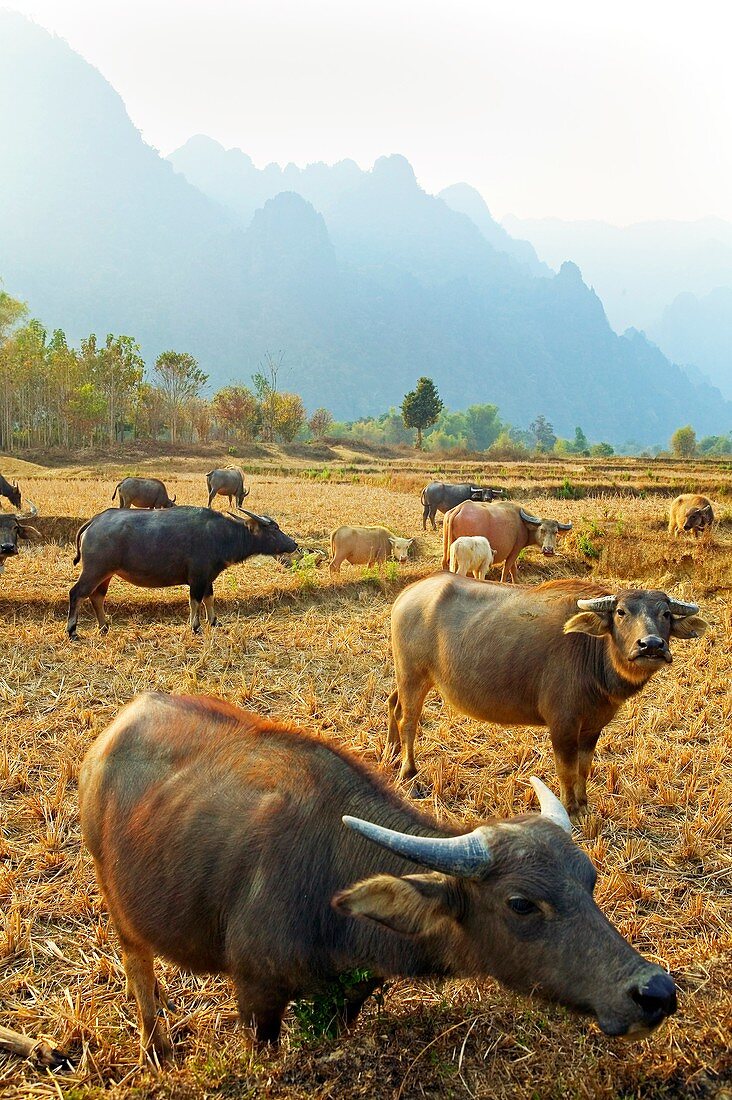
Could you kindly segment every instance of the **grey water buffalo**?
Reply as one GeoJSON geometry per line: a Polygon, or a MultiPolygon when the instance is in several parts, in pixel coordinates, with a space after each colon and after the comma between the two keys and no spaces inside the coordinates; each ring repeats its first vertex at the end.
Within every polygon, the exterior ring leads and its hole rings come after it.
{"type": "Polygon", "coordinates": [[[396,686],[389,699],[389,746],[402,749],[401,778],[415,775],[414,740],[425,697],[433,687],[461,713],[503,726],[522,725],[549,727],[563,802],[570,813],[577,813],[587,805],[586,784],[598,736],[625,701],[638,692],[664,664],[671,663],[670,638],[696,638],[707,626],[694,604],[676,600],[657,590],[625,590],[613,593],[597,585],[574,579],[553,581],[537,586],[505,586],[495,582],[478,583],[442,572],[414,583],[401,592],[392,607],[391,634],[396,686]]]}
{"type": "Polygon", "coordinates": [[[39,530],[25,522],[37,515],[39,509],[29,500],[29,513],[0,513],[0,574],[4,573],[6,561],[19,553],[18,539],[29,540],[41,536],[39,530]]]}
{"type": "Polygon", "coordinates": [[[75,564],[82,560],[82,573],[70,591],[67,630],[70,640],[77,640],[78,605],[84,598],[90,599],[101,633],[107,633],[108,625],[104,609],[104,601],[112,575],[117,575],[132,584],[150,588],[189,585],[190,625],[194,633],[200,633],[200,607],[204,607],[209,625],[214,626],[217,622],[214,606],[213,582],[226,567],[258,554],[275,556],[297,550],[297,543],[282,531],[272,518],[246,512],[247,519],[214,511],[207,508],[179,506],[169,510],[128,510],[108,509],[89,520],[77,531],[75,564]]]}
{"type": "Polygon", "coordinates": [[[683,533],[693,532],[694,536],[698,537],[711,528],[714,521],[712,505],[708,498],[702,495],[694,494],[683,494],[674,499],[670,507],[668,533],[675,537],[683,533]]]}
{"type": "Polygon", "coordinates": [[[461,536],[454,540],[450,547],[449,560],[450,572],[463,576],[470,574],[477,580],[485,580],[487,573],[493,562],[494,555],[491,545],[484,536],[461,536]]]}
{"type": "Polygon", "coordinates": [[[414,540],[396,536],[385,527],[377,526],[354,527],[350,526],[341,526],[332,532],[330,537],[331,555],[329,566],[331,572],[339,572],[341,564],[346,561],[353,565],[363,564],[370,565],[386,561],[390,556],[399,562],[406,562],[409,550],[414,540]]]}
{"type": "Polygon", "coordinates": [[[112,495],[112,501],[119,494],[119,508],[135,508],[154,509],[171,508],[176,504],[176,496],[170,497],[164,484],[161,480],[154,478],[128,477],[118,483],[112,495]]]}
{"type": "Polygon", "coordinates": [[[10,482],[4,476],[0,475],[0,497],[6,497],[13,507],[20,509],[22,501],[21,494],[17,481],[10,482]]]}
{"type": "Polygon", "coordinates": [[[228,974],[234,980],[241,1023],[254,1026],[257,1041],[277,1043],[287,1002],[323,992],[353,967],[370,974],[347,989],[340,1022],[352,1024],[368,994],[387,977],[493,976],[511,989],[565,1004],[596,1018],[605,1034],[641,1038],[677,1009],[675,984],[666,971],[644,959],[615,929],[592,900],[596,874],[590,859],[571,841],[569,820],[557,798],[537,779],[532,779],[542,812],[460,829],[419,812],[351,754],[299,729],[244,712],[218,699],[149,693],[130,702],[90,747],[78,776],[81,829],[121,944],[128,991],[137,1001],[143,1051],[161,1063],[173,1053],[153,966],[156,954],[195,972],[228,974]]]}
{"type": "Polygon", "coordinates": [[[208,491],[208,506],[210,507],[215,495],[228,496],[229,507],[233,506],[231,501],[236,500],[237,507],[241,508],[244,498],[249,494],[250,490],[244,488],[243,475],[240,469],[232,467],[220,469],[214,469],[206,475],[208,491]]]}
{"type": "Polygon", "coordinates": [[[494,552],[494,564],[504,563],[500,580],[515,582],[518,555],[525,547],[532,546],[540,548],[544,556],[554,556],[558,534],[572,529],[572,524],[537,517],[525,511],[521,506],[506,502],[483,504],[467,501],[446,513],[443,530],[443,550],[442,569],[448,569],[450,546],[455,539],[464,535],[481,535],[487,538],[494,552]]]}
{"type": "Polygon", "coordinates": [[[468,483],[453,484],[438,482],[430,482],[421,492],[420,499],[424,509],[422,522],[424,531],[429,518],[433,530],[436,530],[436,515],[437,511],[445,513],[464,501],[469,500],[480,502],[490,502],[495,498],[503,495],[503,489],[485,488],[468,483]]]}

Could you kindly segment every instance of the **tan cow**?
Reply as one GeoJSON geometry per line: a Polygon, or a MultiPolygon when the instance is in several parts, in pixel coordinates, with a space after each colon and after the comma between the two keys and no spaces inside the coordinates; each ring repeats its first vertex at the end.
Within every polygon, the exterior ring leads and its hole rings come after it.
{"type": "Polygon", "coordinates": [[[447,570],[449,565],[449,553],[452,542],[460,536],[482,535],[488,539],[494,554],[493,564],[504,563],[500,581],[516,581],[516,561],[521,550],[528,546],[540,547],[544,556],[554,556],[558,532],[571,530],[572,525],[533,516],[520,506],[507,502],[496,502],[488,504],[465,501],[447,513],[444,520],[442,569],[447,570]]]}
{"type": "Polygon", "coordinates": [[[674,499],[670,507],[668,534],[675,537],[685,532],[693,531],[694,536],[698,537],[706,531],[711,529],[714,519],[711,502],[704,496],[696,494],[683,494],[674,499]]]}
{"type": "Polygon", "coordinates": [[[330,572],[339,572],[343,560],[353,565],[372,565],[378,562],[385,562],[390,556],[399,562],[405,562],[408,557],[408,551],[414,540],[397,537],[385,527],[377,526],[356,527],[342,526],[332,532],[330,537],[331,551],[330,572]]]}
{"type": "Polygon", "coordinates": [[[471,574],[477,580],[484,580],[493,562],[494,554],[489,542],[484,536],[461,536],[454,541],[450,548],[450,572],[463,576],[471,574]]]}

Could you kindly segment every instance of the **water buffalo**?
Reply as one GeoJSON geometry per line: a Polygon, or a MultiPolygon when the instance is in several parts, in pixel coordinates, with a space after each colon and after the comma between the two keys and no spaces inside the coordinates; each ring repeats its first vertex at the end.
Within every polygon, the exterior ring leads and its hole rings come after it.
{"type": "Polygon", "coordinates": [[[340,573],[342,562],[347,561],[354,565],[373,565],[377,562],[385,561],[390,556],[397,561],[406,562],[413,539],[402,539],[392,534],[388,527],[338,527],[330,535],[330,573],[340,573]]]}
{"type": "Polygon", "coordinates": [[[228,497],[229,506],[232,507],[232,499],[236,500],[237,507],[241,508],[244,498],[249,494],[250,490],[244,488],[243,475],[240,469],[232,467],[221,469],[215,469],[206,474],[208,491],[208,504],[210,508],[214,497],[220,495],[228,497]]]}
{"type": "Polygon", "coordinates": [[[24,522],[27,518],[32,518],[37,515],[38,509],[32,502],[28,501],[30,511],[26,514],[0,513],[0,575],[4,572],[6,560],[18,554],[18,539],[24,539],[28,540],[35,537],[42,537],[37,529],[24,522]]]}
{"type": "Polygon", "coordinates": [[[111,499],[114,500],[119,491],[119,508],[125,508],[138,507],[152,510],[173,507],[176,501],[175,497],[169,497],[166,487],[161,480],[153,478],[127,477],[117,484],[111,499]]]}
{"type": "Polygon", "coordinates": [[[698,606],[671,598],[659,590],[627,590],[612,594],[600,586],[573,579],[549,582],[538,586],[505,586],[495,582],[477,583],[443,572],[412,583],[396,599],[392,609],[391,630],[396,686],[389,699],[389,745],[402,748],[402,779],[415,775],[414,740],[425,697],[433,686],[462,714],[501,725],[549,726],[563,802],[570,813],[578,813],[587,803],[586,784],[598,736],[625,700],[638,692],[665,663],[671,663],[670,637],[693,638],[704,632],[707,624],[697,614],[698,606]]]}
{"type": "Polygon", "coordinates": [[[487,539],[482,536],[460,536],[451,544],[449,558],[450,572],[465,576],[471,574],[476,580],[485,580],[487,573],[493,562],[493,550],[487,539]]]}
{"type": "Polygon", "coordinates": [[[694,536],[698,537],[711,527],[714,521],[714,516],[711,503],[707,497],[695,494],[683,494],[674,499],[670,507],[668,531],[669,535],[677,536],[683,532],[693,531],[694,536]]]}
{"type": "Polygon", "coordinates": [[[0,497],[6,497],[14,508],[21,508],[21,493],[18,486],[17,480],[11,483],[4,476],[0,475],[0,497]]]}
{"type": "Polygon", "coordinates": [[[559,801],[538,779],[531,779],[543,811],[502,822],[485,822],[467,832],[418,812],[351,754],[299,729],[244,712],[218,699],[149,693],[130,702],[89,748],[78,779],[82,832],[120,941],[128,991],[137,1001],[143,1050],[162,1063],[172,1051],[152,965],[157,954],[193,971],[229,974],[235,984],[241,1022],[255,1027],[258,1041],[278,1042],[284,1010],[291,999],[316,995],[350,968],[366,969],[371,975],[348,991],[341,1022],[352,1023],[366,997],[386,976],[433,977],[492,975],[510,988],[562,1003],[594,1016],[606,1034],[641,1038],[677,1008],[675,987],[670,975],[638,954],[601,913],[592,897],[596,874],[588,857],[571,841],[569,820],[559,801]]]}
{"type": "Polygon", "coordinates": [[[108,509],[89,520],[77,532],[75,565],[83,558],[81,575],[70,591],[67,629],[70,639],[77,640],[78,605],[86,596],[90,599],[101,633],[107,633],[108,625],[104,610],[104,601],[111,578],[116,574],[134,585],[153,588],[188,584],[190,591],[190,626],[194,633],[201,633],[200,610],[202,603],[210,626],[217,624],[214,606],[213,582],[226,567],[257,554],[276,555],[297,550],[297,543],[282,531],[273,519],[246,511],[247,519],[203,508],[179,506],[169,510],[128,510],[108,509]]]}
{"type": "Polygon", "coordinates": [[[508,579],[514,583],[516,579],[516,561],[521,550],[528,546],[540,547],[545,557],[554,555],[558,533],[571,530],[572,524],[536,517],[525,511],[521,506],[506,502],[483,504],[467,501],[446,513],[443,530],[443,551],[442,568],[447,569],[449,565],[449,549],[455,538],[464,535],[483,535],[488,539],[494,552],[494,564],[504,563],[500,581],[508,579]]]}
{"type": "Polygon", "coordinates": [[[464,501],[489,502],[495,498],[503,495],[503,489],[483,488],[467,483],[453,484],[437,482],[431,482],[422,490],[420,498],[423,508],[423,530],[426,530],[427,518],[430,520],[433,530],[436,530],[436,515],[437,511],[445,513],[464,501]]]}

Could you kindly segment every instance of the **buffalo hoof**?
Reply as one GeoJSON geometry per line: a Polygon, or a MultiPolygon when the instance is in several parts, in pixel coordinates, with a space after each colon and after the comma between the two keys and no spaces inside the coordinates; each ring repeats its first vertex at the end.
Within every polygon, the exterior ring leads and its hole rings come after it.
{"type": "Polygon", "coordinates": [[[72,631],[68,631],[68,635],[69,641],[77,643],[81,641],[75,629],[72,631]]]}
{"type": "Polygon", "coordinates": [[[202,635],[203,631],[201,626],[199,623],[199,625],[192,627],[192,633],[199,636],[202,635]]]}
{"type": "Polygon", "coordinates": [[[109,632],[109,624],[105,624],[99,628],[99,633],[102,637],[103,636],[107,635],[109,632]]]}

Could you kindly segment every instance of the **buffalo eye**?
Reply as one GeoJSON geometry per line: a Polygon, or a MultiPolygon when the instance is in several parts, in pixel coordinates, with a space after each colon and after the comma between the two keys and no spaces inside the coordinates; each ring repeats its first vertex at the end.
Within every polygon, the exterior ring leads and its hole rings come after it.
{"type": "Polygon", "coordinates": [[[672,617],[671,613],[668,609],[663,612],[663,618],[669,621],[672,617]]]}
{"type": "Polygon", "coordinates": [[[618,608],[616,612],[617,617],[621,618],[625,616],[626,613],[624,609],[620,608],[618,608]]]}
{"type": "Polygon", "coordinates": [[[515,896],[507,899],[507,903],[510,909],[515,913],[521,916],[526,916],[539,911],[538,906],[526,898],[519,896],[515,896]]]}

